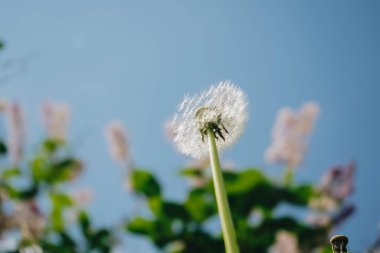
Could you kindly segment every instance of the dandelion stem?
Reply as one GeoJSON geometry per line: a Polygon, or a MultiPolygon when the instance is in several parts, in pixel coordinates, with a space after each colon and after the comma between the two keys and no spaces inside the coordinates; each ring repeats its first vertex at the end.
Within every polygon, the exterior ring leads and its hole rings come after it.
{"type": "Polygon", "coordinates": [[[207,133],[209,141],[209,150],[212,172],[213,179],[218,209],[222,230],[226,251],[228,253],[239,253],[239,249],[236,238],[236,235],[232,220],[226,192],[225,189],[219,159],[218,153],[216,145],[214,133],[212,129],[208,128],[207,133]]]}

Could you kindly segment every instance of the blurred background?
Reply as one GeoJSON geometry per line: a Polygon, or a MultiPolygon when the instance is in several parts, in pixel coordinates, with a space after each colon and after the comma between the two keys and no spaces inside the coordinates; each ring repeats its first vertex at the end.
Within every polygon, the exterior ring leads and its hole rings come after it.
{"type": "MultiPolygon", "coordinates": [[[[302,166],[296,172],[296,181],[316,181],[331,165],[356,161],[355,191],[350,200],[357,205],[357,213],[335,232],[349,235],[351,251],[362,249],[373,243],[379,231],[380,205],[379,117],[380,101],[380,2],[375,0],[361,1],[215,1],[71,1],[0,1],[0,40],[5,44],[0,53],[0,97],[18,101],[26,110],[27,136],[30,150],[43,134],[39,108],[45,102],[50,100],[68,103],[72,111],[69,137],[73,148],[86,163],[86,170],[75,186],[93,188],[95,197],[87,207],[99,225],[110,225],[135,208],[121,181],[122,170],[110,159],[104,136],[104,128],[110,120],[118,119],[126,126],[132,156],[135,163],[154,172],[165,187],[164,194],[173,200],[183,198],[187,187],[177,170],[190,160],[177,153],[165,134],[164,124],[175,112],[184,95],[197,93],[222,80],[230,79],[247,92],[249,101],[249,121],[244,134],[235,146],[223,154],[223,159],[230,161],[238,167],[257,166],[274,175],[280,173],[282,168],[267,164],[264,158],[265,151],[271,141],[270,136],[276,113],[283,106],[298,107],[306,101],[314,101],[320,104],[321,113],[311,138],[308,154],[302,166]]],[[[150,244],[136,236],[130,235],[126,242],[126,252],[157,252],[150,244]]]]}

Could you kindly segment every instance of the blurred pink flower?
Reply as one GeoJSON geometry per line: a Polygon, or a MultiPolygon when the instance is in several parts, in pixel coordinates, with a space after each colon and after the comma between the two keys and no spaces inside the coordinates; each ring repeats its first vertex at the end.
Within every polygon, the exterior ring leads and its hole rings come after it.
{"type": "Polygon", "coordinates": [[[284,108],[279,111],[277,117],[275,124],[272,130],[272,143],[266,151],[265,157],[268,162],[281,162],[286,164],[290,168],[297,168],[302,162],[304,158],[304,155],[307,149],[307,138],[313,129],[315,121],[319,113],[319,107],[317,103],[313,102],[309,102],[304,104],[299,111],[294,111],[289,108],[284,108]]]}
{"type": "Polygon", "coordinates": [[[312,198],[309,202],[309,207],[311,207],[313,209],[320,211],[334,211],[339,207],[339,203],[335,199],[330,196],[323,194],[323,195],[316,197],[312,198]]]}
{"type": "Polygon", "coordinates": [[[75,191],[71,194],[72,197],[75,202],[80,205],[86,205],[91,202],[94,198],[94,195],[92,189],[88,188],[82,188],[75,191]]]}
{"type": "Polygon", "coordinates": [[[39,237],[43,232],[45,228],[46,224],[46,220],[44,216],[40,211],[35,200],[25,200],[27,201],[16,202],[15,204],[14,211],[11,218],[13,224],[20,229],[22,234],[23,238],[28,239],[34,239],[39,237]]]}
{"type": "Polygon", "coordinates": [[[25,141],[25,129],[23,111],[21,107],[18,103],[14,102],[10,102],[6,107],[7,119],[8,143],[9,155],[11,162],[16,164],[21,161],[23,154],[23,148],[25,141]]]}
{"type": "Polygon", "coordinates": [[[332,220],[331,216],[324,212],[312,212],[314,213],[310,213],[306,218],[306,222],[317,227],[326,227],[330,225],[332,221],[332,220]]]}
{"type": "Polygon", "coordinates": [[[42,248],[38,245],[36,244],[32,244],[34,245],[31,245],[24,247],[20,249],[20,253],[43,253],[43,252],[42,248]]]}
{"type": "Polygon", "coordinates": [[[67,130],[69,121],[70,113],[68,106],[64,104],[58,103],[46,102],[42,107],[42,114],[43,122],[45,126],[49,138],[60,140],[65,140],[66,138],[67,130]]]}
{"type": "Polygon", "coordinates": [[[300,252],[298,248],[298,241],[295,235],[289,232],[283,230],[276,233],[276,240],[274,245],[269,249],[269,253],[298,253],[300,252]]]}
{"type": "Polygon", "coordinates": [[[348,197],[353,191],[353,178],[356,166],[355,162],[351,162],[346,165],[338,165],[333,167],[326,172],[322,178],[322,181],[320,187],[321,191],[331,197],[337,200],[341,201],[348,197]]]}
{"type": "Polygon", "coordinates": [[[108,142],[109,150],[111,155],[114,160],[123,164],[127,163],[129,158],[129,154],[127,136],[125,130],[123,126],[120,122],[116,121],[112,121],[114,122],[109,123],[107,127],[106,128],[106,137],[108,142]]]}
{"type": "Polygon", "coordinates": [[[5,112],[8,104],[8,101],[4,99],[0,99],[0,113],[3,112],[5,112]]]}

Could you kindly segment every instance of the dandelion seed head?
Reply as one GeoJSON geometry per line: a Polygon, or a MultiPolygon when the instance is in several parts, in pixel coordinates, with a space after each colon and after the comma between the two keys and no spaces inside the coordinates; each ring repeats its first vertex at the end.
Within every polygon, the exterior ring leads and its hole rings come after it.
{"type": "Polygon", "coordinates": [[[186,96],[183,101],[178,107],[178,111],[169,124],[170,132],[173,133],[173,140],[179,152],[197,159],[201,159],[208,155],[207,137],[202,142],[202,135],[200,131],[202,128],[207,127],[209,123],[214,123],[219,124],[221,128],[225,128],[227,134],[223,135],[224,140],[219,137],[216,141],[217,146],[220,151],[234,143],[243,132],[248,117],[247,108],[248,102],[244,92],[230,81],[225,81],[213,86],[210,89],[194,96],[186,96]]]}

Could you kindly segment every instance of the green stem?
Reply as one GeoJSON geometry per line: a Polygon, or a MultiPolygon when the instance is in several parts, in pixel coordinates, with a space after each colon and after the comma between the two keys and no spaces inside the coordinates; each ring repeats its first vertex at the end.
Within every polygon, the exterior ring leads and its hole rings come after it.
{"type": "Polygon", "coordinates": [[[291,167],[287,167],[285,170],[284,176],[283,177],[283,181],[286,186],[290,186],[293,182],[294,178],[294,172],[292,168],[291,167]]]}
{"type": "Polygon", "coordinates": [[[218,209],[222,230],[226,251],[228,253],[239,253],[239,248],[237,243],[236,236],[230,212],[227,196],[225,189],[224,184],[222,173],[220,165],[218,153],[216,145],[214,133],[210,128],[207,131],[209,142],[209,150],[211,165],[213,179],[218,209]]]}

